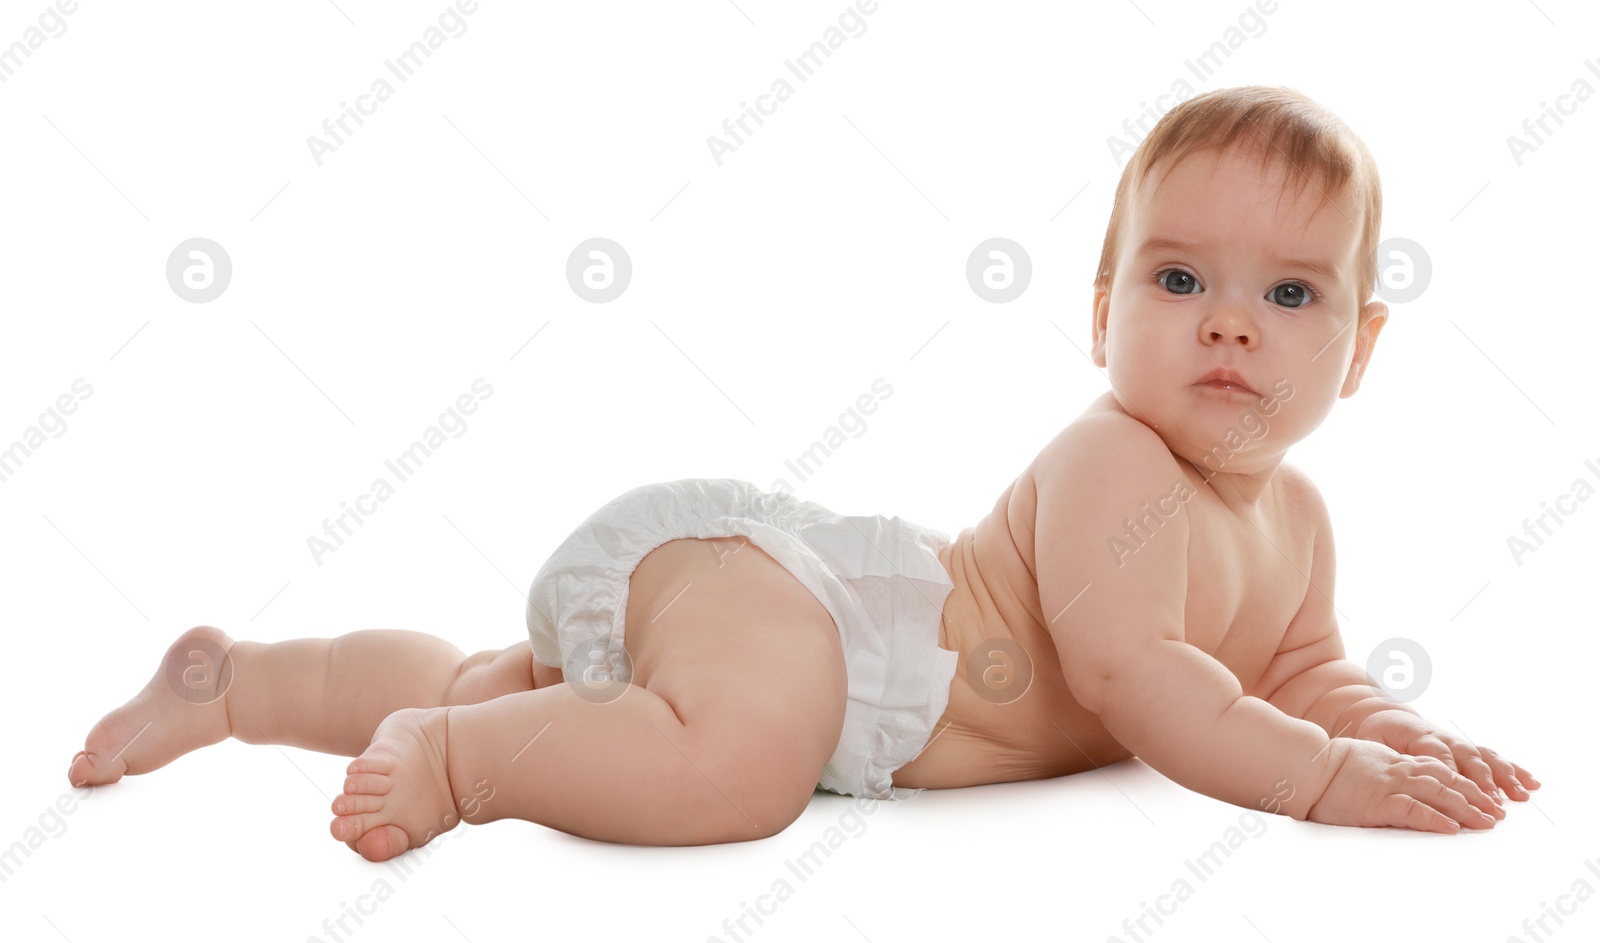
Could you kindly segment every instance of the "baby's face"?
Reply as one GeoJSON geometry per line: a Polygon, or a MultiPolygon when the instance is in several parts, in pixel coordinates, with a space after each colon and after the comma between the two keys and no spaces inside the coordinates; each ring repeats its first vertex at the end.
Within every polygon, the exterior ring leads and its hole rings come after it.
{"type": "Polygon", "coordinates": [[[1317,210],[1320,182],[1309,183],[1296,198],[1279,186],[1277,166],[1260,169],[1254,156],[1203,151],[1178,164],[1157,190],[1161,167],[1146,180],[1126,216],[1112,290],[1095,294],[1095,363],[1107,368],[1114,395],[1126,411],[1149,422],[1171,450],[1205,471],[1256,473],[1273,469],[1286,449],[1320,424],[1338,398],[1352,394],[1386,311],[1375,301],[1368,325],[1357,331],[1356,254],[1360,237],[1360,212],[1345,194],[1317,210]],[[1216,368],[1235,371],[1254,393],[1213,388],[1198,382],[1216,368]]]}

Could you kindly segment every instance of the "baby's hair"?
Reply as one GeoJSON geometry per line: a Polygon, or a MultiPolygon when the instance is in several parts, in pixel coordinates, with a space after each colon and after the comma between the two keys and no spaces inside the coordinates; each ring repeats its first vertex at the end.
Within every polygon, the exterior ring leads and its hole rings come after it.
{"type": "Polygon", "coordinates": [[[1352,208],[1362,211],[1361,238],[1357,253],[1356,300],[1358,307],[1368,302],[1376,284],[1378,242],[1382,208],[1381,186],[1376,165],[1362,141],[1332,111],[1288,87],[1247,86],[1214,90],[1177,105],[1159,120],[1132,156],[1119,181],[1094,283],[1095,290],[1109,290],[1117,262],[1119,238],[1130,202],[1153,168],[1164,166],[1161,182],[1183,159],[1199,151],[1215,148],[1220,153],[1231,149],[1258,156],[1262,169],[1279,166],[1285,186],[1292,180],[1296,198],[1308,183],[1315,183],[1322,196],[1317,209],[1350,192],[1356,198],[1336,207],[1342,214],[1352,208]]]}

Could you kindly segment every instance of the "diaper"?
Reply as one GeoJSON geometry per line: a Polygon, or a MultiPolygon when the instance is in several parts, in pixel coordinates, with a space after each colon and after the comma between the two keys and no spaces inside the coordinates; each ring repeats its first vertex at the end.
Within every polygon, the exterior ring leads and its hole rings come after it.
{"type": "Polygon", "coordinates": [[[767,492],[741,479],[684,479],[649,484],[627,491],[596,510],[557,547],[533,580],[525,612],[533,653],[542,664],[561,666],[567,679],[583,677],[602,651],[614,681],[630,681],[632,664],[623,652],[628,579],[642,557],[671,539],[742,536],[774,558],[814,594],[838,624],[847,669],[848,697],[840,743],[821,775],[817,788],[838,794],[881,799],[906,799],[924,790],[893,786],[891,774],[921,752],[946,706],[959,655],[938,646],[943,604],[954,587],[936,554],[951,541],[947,534],[893,517],[839,515],[818,504],[781,493],[767,492]]]}

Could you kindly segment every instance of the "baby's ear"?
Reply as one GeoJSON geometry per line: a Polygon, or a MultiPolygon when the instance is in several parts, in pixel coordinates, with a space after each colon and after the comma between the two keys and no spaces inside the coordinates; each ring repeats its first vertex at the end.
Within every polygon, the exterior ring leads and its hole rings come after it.
{"type": "Polygon", "coordinates": [[[1094,363],[1103,369],[1107,366],[1105,351],[1106,328],[1109,309],[1109,290],[1096,290],[1093,295],[1092,308],[1092,345],[1091,356],[1094,363]]]}
{"type": "Polygon", "coordinates": [[[1358,316],[1358,326],[1355,350],[1339,398],[1348,398],[1359,389],[1361,378],[1367,367],[1379,334],[1387,321],[1388,311],[1386,303],[1374,300],[1363,307],[1358,316]]]}

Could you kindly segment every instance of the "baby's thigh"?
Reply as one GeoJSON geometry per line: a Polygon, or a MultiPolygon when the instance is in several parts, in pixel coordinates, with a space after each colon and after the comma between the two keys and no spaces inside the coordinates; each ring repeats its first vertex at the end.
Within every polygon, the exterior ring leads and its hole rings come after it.
{"type": "Polygon", "coordinates": [[[803,785],[807,797],[841,738],[846,698],[846,671],[839,631],[827,608],[781,564],[747,539],[738,536],[712,539],[687,538],[664,542],[645,557],[631,576],[623,642],[633,662],[633,681],[669,702],[689,732],[709,739],[707,744],[745,756],[744,765],[773,763],[783,781],[803,785]]]}
{"type": "Polygon", "coordinates": [[[530,642],[523,639],[522,646],[531,665],[531,672],[535,688],[540,688],[556,684],[562,683],[564,679],[564,673],[561,667],[545,665],[539,661],[533,654],[530,642]]]}

